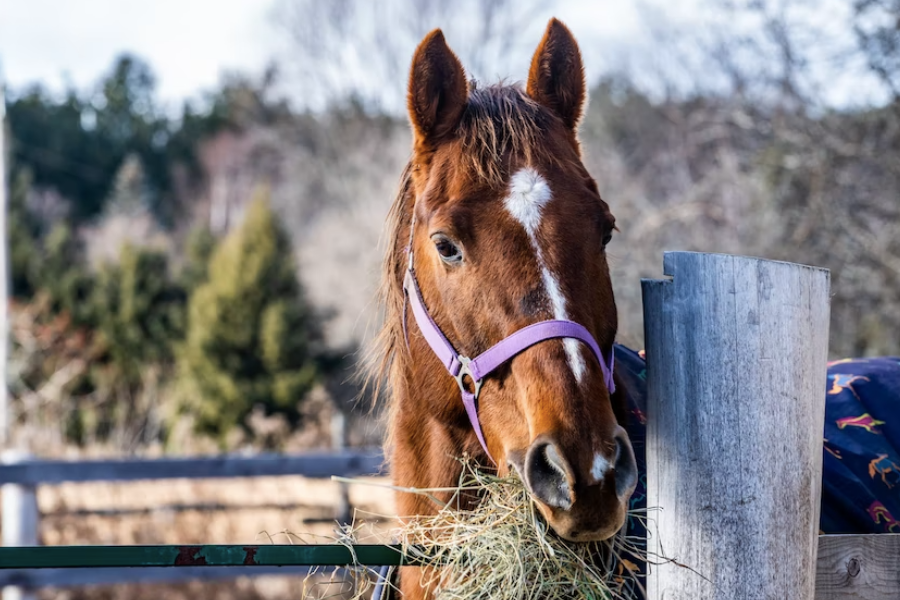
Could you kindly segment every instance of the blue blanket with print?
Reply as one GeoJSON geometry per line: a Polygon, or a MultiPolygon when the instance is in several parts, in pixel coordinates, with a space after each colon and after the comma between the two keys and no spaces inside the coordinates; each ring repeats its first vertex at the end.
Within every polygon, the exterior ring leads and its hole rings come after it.
{"type": "MultiPolygon", "coordinates": [[[[850,533],[900,533],[900,399],[900,357],[881,357],[861,359],[846,359],[829,363],[825,385],[826,403],[823,450],[823,475],[820,532],[829,534],[850,533]]],[[[615,349],[616,371],[629,396],[629,434],[633,444],[640,474],[639,482],[631,500],[631,508],[643,514],[647,506],[645,449],[646,427],[646,367],[643,355],[618,344],[615,349]]],[[[629,518],[626,534],[634,545],[644,547],[646,531],[639,519],[629,518]]],[[[615,567],[622,592],[640,598],[634,578],[628,577],[621,560],[615,567]]],[[[646,566],[638,557],[625,555],[629,571],[638,575],[638,581],[643,583],[646,566]]]]}
{"type": "MultiPolygon", "coordinates": [[[[823,452],[823,481],[820,529],[822,533],[900,533],[900,406],[900,357],[880,357],[874,358],[840,360],[829,363],[824,388],[826,400],[823,452]]],[[[645,431],[646,368],[642,355],[623,346],[616,346],[616,366],[619,377],[629,392],[630,423],[629,430],[642,475],[632,501],[632,508],[646,508],[645,431]]],[[[639,523],[631,522],[628,535],[644,536],[639,523]]]]}

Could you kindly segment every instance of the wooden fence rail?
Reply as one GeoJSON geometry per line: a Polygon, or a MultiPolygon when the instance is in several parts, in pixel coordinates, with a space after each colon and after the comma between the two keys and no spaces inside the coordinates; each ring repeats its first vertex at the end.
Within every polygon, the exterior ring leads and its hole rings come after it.
{"type": "Polygon", "coordinates": [[[349,477],[377,474],[382,470],[383,458],[380,450],[368,449],[360,451],[324,452],[289,455],[224,456],[220,457],[69,461],[22,458],[0,465],[0,485],[13,484],[30,486],[68,482],[121,481],[190,478],[227,478],[277,476],[301,476],[313,478],[325,478],[334,475],[349,477]]]}
{"type": "MultiPolygon", "coordinates": [[[[300,476],[312,478],[326,478],[333,475],[352,477],[380,474],[384,468],[381,450],[372,448],[283,455],[225,456],[215,457],[69,461],[36,459],[16,453],[4,453],[0,462],[0,489],[2,493],[2,514],[3,546],[0,550],[0,584],[4,600],[30,598],[28,591],[47,586],[63,586],[141,582],[182,581],[192,579],[219,579],[239,576],[275,574],[286,575],[305,575],[309,563],[287,562],[282,566],[267,562],[243,567],[239,572],[231,565],[221,561],[202,568],[195,564],[173,569],[147,564],[141,569],[119,566],[108,550],[77,547],[77,553],[84,561],[99,555],[109,560],[90,569],[70,569],[57,561],[71,552],[63,547],[37,547],[40,516],[36,496],[37,486],[73,482],[227,478],[278,476],[300,476]],[[34,559],[45,560],[42,565],[35,564],[34,559]]],[[[134,558],[133,552],[151,552],[120,547],[113,553],[134,558]]],[[[349,511],[344,500],[336,510],[339,519],[349,511]]],[[[349,562],[337,555],[329,557],[328,565],[349,562]]],[[[207,546],[216,558],[219,547],[207,546]]],[[[262,551],[262,556],[269,557],[274,550],[262,551]]],[[[305,551],[295,550],[297,557],[305,551]]]]}
{"type": "Polygon", "coordinates": [[[897,600],[900,596],[900,534],[879,534],[875,535],[819,535],[816,582],[816,600],[897,600]]]}
{"type": "MultiPolygon", "coordinates": [[[[3,600],[34,597],[36,591],[46,587],[60,588],[101,585],[182,583],[188,581],[212,581],[234,579],[238,577],[277,576],[305,577],[310,573],[311,567],[300,567],[248,566],[244,567],[219,566],[215,567],[149,567],[139,568],[117,567],[99,567],[87,569],[58,568],[0,569],[0,588],[3,588],[3,600]]],[[[339,568],[337,576],[341,574],[339,568]]]]}

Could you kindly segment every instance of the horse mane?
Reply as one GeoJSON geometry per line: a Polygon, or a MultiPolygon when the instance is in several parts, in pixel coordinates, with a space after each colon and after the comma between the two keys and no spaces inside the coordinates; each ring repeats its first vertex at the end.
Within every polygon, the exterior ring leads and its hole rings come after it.
{"type": "MultiPolygon", "coordinates": [[[[470,174],[494,188],[500,188],[504,181],[505,157],[518,156],[528,164],[540,161],[558,163],[559,159],[550,152],[546,144],[538,143],[548,132],[550,121],[557,118],[533,100],[517,85],[496,84],[481,89],[472,80],[467,105],[455,133],[464,159],[462,165],[470,174]]],[[[389,394],[404,382],[403,373],[409,356],[404,335],[404,301],[403,280],[407,263],[406,247],[413,208],[412,172],[415,166],[411,159],[404,168],[385,226],[386,252],[382,267],[382,279],[379,294],[384,318],[380,332],[374,338],[367,353],[366,387],[373,392],[373,407],[384,393],[389,394]]],[[[392,440],[391,423],[397,403],[388,401],[389,424],[385,444],[388,448],[392,440]]]]}
{"type": "Polygon", "coordinates": [[[463,154],[469,158],[467,166],[474,176],[498,187],[503,184],[503,157],[509,154],[521,157],[528,165],[539,158],[554,159],[538,141],[546,132],[551,116],[545,109],[524,93],[520,86],[497,84],[479,90],[476,82],[472,81],[467,105],[457,130],[463,154]]]}

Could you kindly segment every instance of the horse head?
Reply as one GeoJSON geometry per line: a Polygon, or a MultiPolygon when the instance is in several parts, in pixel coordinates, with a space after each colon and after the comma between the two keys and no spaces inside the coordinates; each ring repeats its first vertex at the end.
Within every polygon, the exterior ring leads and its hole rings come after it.
{"type": "Polygon", "coordinates": [[[404,282],[452,350],[465,357],[475,357],[530,326],[548,321],[577,324],[588,336],[550,335],[519,349],[477,382],[463,367],[459,386],[429,340],[428,326],[397,308],[395,318],[404,320],[403,342],[395,340],[392,380],[396,396],[393,407],[394,471],[399,484],[427,486],[440,483],[428,474],[447,468],[447,456],[468,452],[488,464],[492,459],[501,474],[516,470],[555,533],[574,542],[611,538],[622,526],[637,477],[634,454],[624,427],[624,400],[616,393],[610,373],[617,318],[606,253],[616,222],[583,164],[576,131],[587,99],[581,55],[571,32],[554,18],[534,54],[526,85],[480,87],[468,82],[462,65],[438,29],[427,35],[415,51],[409,78],[408,109],[414,137],[413,153],[395,209],[396,223],[387,273],[396,301],[404,282]],[[474,395],[477,383],[477,419],[469,420],[460,395],[474,395]],[[481,444],[474,430],[484,432],[481,444]]]}

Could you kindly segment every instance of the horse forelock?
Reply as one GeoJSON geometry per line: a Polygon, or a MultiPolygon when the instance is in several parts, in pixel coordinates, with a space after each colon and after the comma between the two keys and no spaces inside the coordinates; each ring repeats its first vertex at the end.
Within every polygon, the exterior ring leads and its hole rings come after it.
{"type": "Polygon", "coordinates": [[[552,119],[556,118],[545,108],[535,102],[517,85],[498,84],[479,89],[473,82],[468,102],[457,130],[463,165],[476,177],[488,183],[493,187],[501,187],[507,174],[504,169],[504,157],[516,155],[525,165],[559,160],[553,153],[547,151],[547,145],[539,143],[549,134],[552,119]]]}

